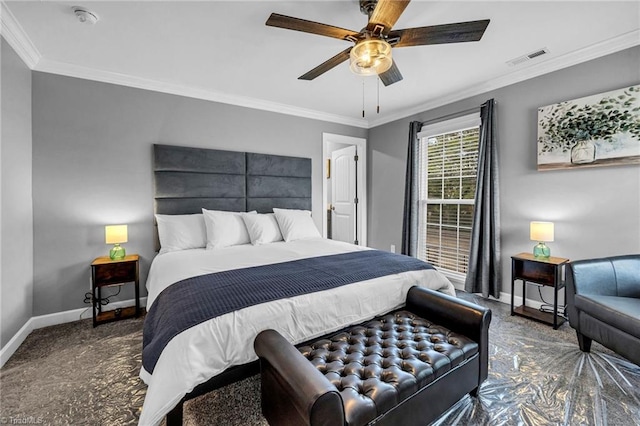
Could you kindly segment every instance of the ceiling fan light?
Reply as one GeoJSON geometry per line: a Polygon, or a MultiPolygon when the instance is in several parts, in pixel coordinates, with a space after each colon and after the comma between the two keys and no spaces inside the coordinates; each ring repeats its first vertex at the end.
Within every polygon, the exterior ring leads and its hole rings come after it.
{"type": "Polygon", "coordinates": [[[351,49],[350,56],[350,68],[353,73],[364,76],[381,74],[391,68],[393,61],[392,62],[391,46],[383,40],[373,39],[369,39],[359,43],[351,49]]]}

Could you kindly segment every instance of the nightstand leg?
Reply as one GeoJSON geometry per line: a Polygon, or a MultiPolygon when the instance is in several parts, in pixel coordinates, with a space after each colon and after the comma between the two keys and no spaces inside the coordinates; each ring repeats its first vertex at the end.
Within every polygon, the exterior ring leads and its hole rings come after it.
{"type": "MultiPolygon", "coordinates": [[[[94,329],[97,325],[97,321],[96,318],[97,314],[96,313],[96,309],[97,309],[95,301],[95,297],[93,297],[92,298],[92,311],[93,325],[94,329]]],[[[95,296],[95,294],[93,295],[95,296]]]]}
{"type": "Polygon", "coordinates": [[[516,260],[512,259],[512,270],[511,291],[511,316],[514,316],[514,305],[515,301],[514,297],[515,285],[515,261],[516,260]]]}
{"type": "Polygon", "coordinates": [[[96,288],[95,283],[96,281],[95,272],[92,267],[92,280],[91,282],[92,286],[91,299],[92,313],[92,317],[93,327],[95,328],[97,325],[96,314],[97,316],[96,309],[96,288]]]}
{"type": "Polygon", "coordinates": [[[554,279],[554,301],[553,322],[553,327],[555,331],[558,327],[558,318],[557,314],[558,310],[558,282],[559,272],[557,267],[556,266],[556,271],[554,279]]]}
{"type": "Polygon", "coordinates": [[[140,313],[140,303],[139,286],[137,282],[135,284],[135,304],[136,302],[135,309],[135,316],[136,318],[139,317],[140,313]]]}
{"type": "Polygon", "coordinates": [[[514,306],[515,300],[514,296],[515,286],[515,281],[516,280],[512,279],[511,286],[511,316],[515,315],[514,314],[514,306]]]}

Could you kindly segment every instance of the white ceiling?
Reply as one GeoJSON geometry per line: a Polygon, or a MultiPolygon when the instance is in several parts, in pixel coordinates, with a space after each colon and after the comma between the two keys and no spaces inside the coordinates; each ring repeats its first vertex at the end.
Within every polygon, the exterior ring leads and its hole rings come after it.
{"type": "Polygon", "coordinates": [[[412,1],[395,25],[395,29],[433,25],[490,18],[491,22],[480,42],[401,48],[393,50],[394,58],[405,79],[388,87],[380,86],[380,114],[376,114],[377,79],[355,77],[344,63],[312,81],[301,81],[298,77],[350,45],[346,41],[265,26],[268,16],[273,12],[360,31],[366,24],[366,16],[359,11],[357,0],[329,1],[81,1],[4,1],[2,17],[2,33],[33,69],[179,94],[366,127],[371,127],[420,111],[640,44],[640,1],[574,1],[412,1]],[[74,16],[72,6],[85,6],[100,17],[96,25],[81,24],[74,16]],[[509,66],[506,62],[544,47],[551,53],[516,66],[509,66]],[[362,120],[363,82],[366,117],[362,120]]]}

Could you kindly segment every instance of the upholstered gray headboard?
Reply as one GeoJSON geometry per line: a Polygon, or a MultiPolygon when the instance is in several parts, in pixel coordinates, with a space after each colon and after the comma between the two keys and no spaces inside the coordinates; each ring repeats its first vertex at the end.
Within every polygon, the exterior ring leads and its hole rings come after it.
{"type": "Polygon", "coordinates": [[[201,213],[202,208],[214,210],[271,212],[274,207],[311,210],[311,159],[305,158],[165,145],[154,144],[154,151],[155,213],[164,214],[186,214],[201,213]]]}

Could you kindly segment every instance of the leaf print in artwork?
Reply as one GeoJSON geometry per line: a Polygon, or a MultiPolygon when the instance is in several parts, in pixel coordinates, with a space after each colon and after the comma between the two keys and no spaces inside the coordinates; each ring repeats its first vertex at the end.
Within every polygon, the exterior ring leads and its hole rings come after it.
{"type": "Polygon", "coordinates": [[[542,107],[538,109],[538,170],[543,170],[589,166],[600,166],[634,164],[640,164],[640,86],[632,86],[626,88],[542,107]]]}

